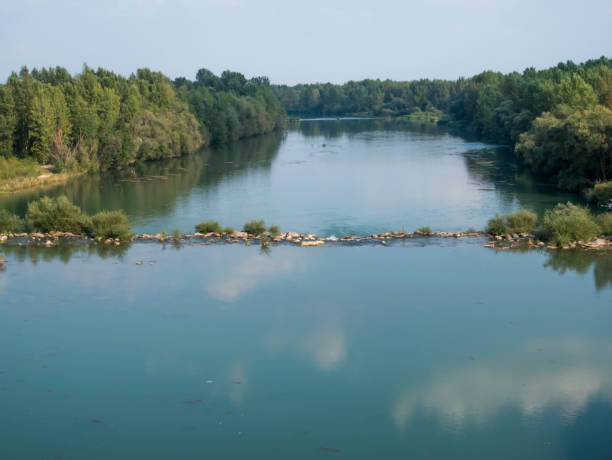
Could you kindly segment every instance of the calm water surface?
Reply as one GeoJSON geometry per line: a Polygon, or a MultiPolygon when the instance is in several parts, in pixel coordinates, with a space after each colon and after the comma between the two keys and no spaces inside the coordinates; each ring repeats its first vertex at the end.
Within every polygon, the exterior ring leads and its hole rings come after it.
{"type": "MultiPolygon", "coordinates": [[[[440,131],[416,131],[380,120],[309,120],[292,127],[286,133],[276,133],[239,142],[231,146],[205,150],[197,155],[169,161],[140,164],[122,171],[84,177],[45,192],[55,195],[63,193],[91,213],[106,209],[124,209],[132,219],[134,230],[138,232],[171,231],[176,228],[192,232],[195,224],[208,219],[218,220],[224,225],[240,229],[246,220],[262,218],[287,230],[316,233],[322,236],[350,234],[367,234],[404,228],[409,231],[428,224],[435,230],[462,231],[470,227],[481,230],[492,215],[514,211],[522,207],[539,212],[559,202],[577,198],[540,184],[518,171],[512,154],[502,149],[462,139],[440,131]]],[[[25,212],[26,203],[44,192],[37,191],[10,197],[0,197],[0,205],[21,213],[25,212]]]]}
{"type": "Polygon", "coordinates": [[[1,246],[8,261],[0,277],[0,457],[8,459],[288,459],[338,458],[359,459],[452,458],[469,459],[609,459],[612,455],[612,337],[612,256],[577,252],[494,252],[481,247],[482,241],[431,240],[424,246],[419,241],[397,242],[392,246],[302,248],[282,246],[263,253],[257,246],[176,246],[139,243],[127,249],[87,246],[45,248],[1,246]]]}

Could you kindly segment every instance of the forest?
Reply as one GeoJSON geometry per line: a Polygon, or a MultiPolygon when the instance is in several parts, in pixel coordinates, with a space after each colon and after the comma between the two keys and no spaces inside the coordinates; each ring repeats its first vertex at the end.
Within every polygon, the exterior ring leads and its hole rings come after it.
{"type": "Polygon", "coordinates": [[[453,129],[469,134],[486,141],[512,146],[522,163],[561,188],[575,191],[612,178],[612,60],[602,57],[579,64],[569,61],[548,69],[537,71],[533,68],[507,74],[489,71],[483,72],[470,78],[461,78],[455,81],[425,80],[402,82],[379,80],[350,81],[342,85],[326,84],[275,85],[271,87],[290,116],[367,116],[400,117],[408,121],[447,124],[453,129]]]}
{"type": "Polygon", "coordinates": [[[10,178],[11,173],[27,175],[39,173],[35,165],[52,164],[56,171],[86,171],[118,168],[139,160],[149,160],[179,156],[196,150],[203,145],[225,142],[270,131],[284,125],[285,113],[270,88],[269,81],[263,77],[247,80],[242,74],[226,71],[219,77],[204,69],[199,70],[195,83],[182,78],[173,82],[163,74],[142,68],[127,78],[103,69],[94,70],[85,66],[80,74],[73,76],[62,67],[27,70],[24,66],[19,73],[12,74],[0,89],[0,165],[4,179],[10,178]]]}
{"type": "Polygon", "coordinates": [[[579,64],[569,61],[544,70],[527,69],[506,74],[489,71],[455,81],[427,80],[400,82],[385,80],[350,81],[342,85],[330,84],[271,85],[267,77],[248,78],[237,72],[225,71],[219,76],[204,68],[198,71],[193,81],[182,77],[172,81],[161,73],[142,68],[127,78],[103,69],[93,70],[85,65],[81,73],[73,76],[61,67],[28,70],[25,66],[19,73],[13,73],[0,88],[0,180],[7,180],[16,175],[38,175],[42,164],[53,164],[55,171],[85,171],[118,168],[137,161],[172,157],[195,151],[203,145],[228,143],[237,139],[273,131],[284,126],[286,114],[299,117],[340,116],[365,116],[390,117],[414,123],[443,124],[454,130],[491,142],[511,146],[522,164],[563,189],[577,191],[597,185],[597,199],[606,199],[612,187],[612,60],[602,57],[579,64]]]}

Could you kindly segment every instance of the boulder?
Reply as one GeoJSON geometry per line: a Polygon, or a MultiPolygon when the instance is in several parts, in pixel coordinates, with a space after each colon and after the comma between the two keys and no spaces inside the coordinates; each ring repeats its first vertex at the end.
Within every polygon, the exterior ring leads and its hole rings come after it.
{"type": "Polygon", "coordinates": [[[301,246],[306,247],[311,247],[320,246],[326,243],[322,240],[317,240],[315,241],[303,241],[301,242],[301,246]]]}

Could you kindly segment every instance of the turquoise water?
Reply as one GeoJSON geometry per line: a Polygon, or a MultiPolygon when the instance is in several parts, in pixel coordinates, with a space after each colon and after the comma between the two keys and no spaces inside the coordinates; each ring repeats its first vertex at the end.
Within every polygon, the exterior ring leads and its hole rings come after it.
{"type": "Polygon", "coordinates": [[[301,248],[282,246],[263,253],[258,246],[226,245],[194,247],[138,243],[128,249],[87,246],[38,247],[0,246],[8,261],[0,276],[0,457],[8,459],[175,459],[448,458],[471,459],[609,459],[612,454],[612,378],[610,325],[612,321],[612,256],[575,252],[496,252],[482,248],[482,240],[397,241],[391,246],[301,248]]]}
{"type": "Polygon", "coordinates": [[[229,146],[207,149],[195,155],[174,160],[139,164],[120,171],[82,177],[60,187],[0,198],[0,205],[23,215],[27,202],[45,193],[53,195],[64,194],[92,214],[103,209],[122,209],[129,213],[136,232],[192,231],[198,222],[213,219],[239,230],[247,220],[262,218],[286,231],[312,232],[322,236],[353,234],[368,234],[403,229],[411,231],[423,226],[445,231],[464,231],[468,228],[483,229],[488,219],[498,213],[507,213],[523,207],[540,213],[560,201],[577,200],[576,196],[562,193],[540,183],[518,169],[512,154],[505,149],[463,139],[436,129],[420,130],[380,120],[308,120],[292,126],[286,131],[245,140],[229,146]]]}

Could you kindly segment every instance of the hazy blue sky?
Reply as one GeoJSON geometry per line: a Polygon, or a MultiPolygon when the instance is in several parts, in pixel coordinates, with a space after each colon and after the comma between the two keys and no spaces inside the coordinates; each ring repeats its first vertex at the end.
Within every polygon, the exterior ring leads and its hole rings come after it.
{"type": "Polygon", "coordinates": [[[422,78],[453,78],[472,75],[486,69],[506,72],[531,66],[542,68],[570,59],[578,62],[603,55],[612,57],[612,0],[408,0],[404,1],[382,0],[367,1],[349,0],[71,0],[0,0],[0,78],[3,82],[9,74],[23,65],[34,67],[61,65],[77,73],[85,62],[93,67],[101,66],[127,75],[141,66],[159,70],[172,77],[183,76],[193,78],[198,68],[205,67],[217,73],[227,69],[239,71],[248,76],[267,75],[274,83],[288,83],[324,81],[341,82],[366,78],[406,80],[422,78]]]}

